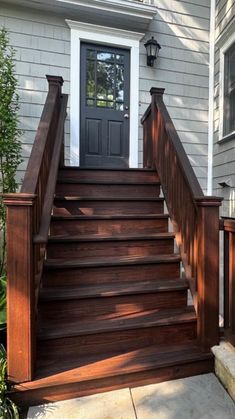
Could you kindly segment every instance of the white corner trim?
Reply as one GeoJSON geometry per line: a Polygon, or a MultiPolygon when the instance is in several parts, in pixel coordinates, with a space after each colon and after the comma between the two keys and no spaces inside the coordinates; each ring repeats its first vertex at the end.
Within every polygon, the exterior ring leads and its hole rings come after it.
{"type": "Polygon", "coordinates": [[[223,119],[224,99],[224,70],[225,54],[227,50],[231,47],[234,42],[235,44],[235,32],[228,37],[224,36],[223,41],[224,39],[224,42],[220,44],[220,64],[219,85],[219,135],[219,140],[220,142],[223,138],[223,119]]]}
{"type": "Polygon", "coordinates": [[[79,155],[80,141],[80,47],[81,41],[84,41],[130,49],[130,118],[129,141],[130,146],[129,153],[129,167],[132,168],[138,167],[138,135],[139,103],[139,41],[145,34],[94,25],[81,22],[66,20],[66,22],[71,29],[71,89],[70,132],[70,165],[79,166],[80,159],[79,155]]]}
{"type": "Polygon", "coordinates": [[[207,195],[212,195],[213,187],[213,153],[214,131],[214,72],[215,56],[214,58],[215,52],[215,9],[216,5],[215,0],[211,0],[210,8],[210,37],[209,60],[209,99],[208,122],[208,166],[207,189],[207,195]]]}

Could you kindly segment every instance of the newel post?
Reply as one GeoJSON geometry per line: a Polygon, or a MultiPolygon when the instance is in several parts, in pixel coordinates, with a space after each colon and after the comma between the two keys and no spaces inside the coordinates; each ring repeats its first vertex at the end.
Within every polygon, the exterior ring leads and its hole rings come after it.
{"type": "Polygon", "coordinates": [[[16,382],[22,382],[31,380],[33,376],[35,357],[35,294],[33,264],[33,208],[35,197],[33,194],[5,194],[4,201],[7,212],[7,336],[8,376],[11,381],[16,382]]]}
{"type": "Polygon", "coordinates": [[[157,88],[153,87],[149,90],[152,98],[151,103],[151,114],[152,118],[151,123],[151,160],[152,164],[151,167],[154,167],[155,165],[154,163],[156,159],[157,142],[161,134],[161,121],[160,112],[158,112],[157,104],[159,101],[163,101],[163,97],[165,89],[163,88],[157,88]]]}
{"type": "Polygon", "coordinates": [[[207,351],[214,345],[218,344],[219,340],[219,209],[222,199],[215,197],[208,197],[204,197],[196,200],[198,210],[197,223],[197,295],[198,299],[197,310],[198,317],[197,334],[202,350],[207,351]]]}

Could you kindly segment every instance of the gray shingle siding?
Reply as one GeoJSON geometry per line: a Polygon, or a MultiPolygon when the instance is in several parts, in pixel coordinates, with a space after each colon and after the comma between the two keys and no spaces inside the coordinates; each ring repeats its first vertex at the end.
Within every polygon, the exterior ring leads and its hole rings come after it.
{"type": "MultiPolygon", "coordinates": [[[[165,101],[195,171],[204,189],[207,181],[207,152],[208,118],[209,34],[210,0],[189,0],[185,1],[171,0],[154,0],[157,7],[157,13],[141,43],[140,52],[140,79],[139,83],[140,95],[140,118],[150,101],[149,91],[152,86],[165,87],[165,101]],[[143,44],[151,35],[155,36],[162,47],[159,58],[153,69],[146,66],[146,52],[143,44]]],[[[70,31],[65,22],[63,17],[22,8],[3,6],[0,12],[0,26],[4,25],[9,31],[12,44],[17,50],[16,61],[16,70],[19,80],[21,104],[21,127],[25,130],[22,139],[24,161],[20,168],[19,178],[22,178],[30,152],[46,95],[47,85],[45,74],[62,75],[65,81],[64,91],[69,94],[70,86],[70,31]]],[[[139,126],[139,164],[141,167],[143,156],[142,127],[139,126]]],[[[69,158],[69,111],[66,123],[66,151],[67,163],[69,158]]]]}

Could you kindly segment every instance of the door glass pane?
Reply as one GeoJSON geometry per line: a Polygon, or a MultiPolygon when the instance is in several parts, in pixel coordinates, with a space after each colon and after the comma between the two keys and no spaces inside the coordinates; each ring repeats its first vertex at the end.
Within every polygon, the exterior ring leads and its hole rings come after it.
{"type": "Polygon", "coordinates": [[[116,62],[122,64],[124,63],[124,56],[119,54],[116,54],[116,62]]]}
{"type": "Polygon", "coordinates": [[[124,101],[124,66],[116,65],[116,99],[119,101],[124,101]]]}
{"type": "Polygon", "coordinates": [[[114,66],[113,64],[109,64],[105,62],[97,62],[97,99],[101,99],[112,100],[114,99],[114,66]]]}
{"type": "Polygon", "coordinates": [[[122,112],[124,109],[124,55],[112,52],[93,49],[89,48],[86,55],[86,105],[94,107],[104,107],[110,109],[114,109],[122,112]]]}
{"type": "Polygon", "coordinates": [[[87,81],[86,92],[86,96],[89,98],[94,98],[95,96],[95,61],[92,61],[88,60],[87,63],[87,81]]]}
{"type": "Polygon", "coordinates": [[[114,60],[114,56],[116,56],[112,53],[99,51],[97,53],[97,60],[104,61],[112,61],[114,60]]]}

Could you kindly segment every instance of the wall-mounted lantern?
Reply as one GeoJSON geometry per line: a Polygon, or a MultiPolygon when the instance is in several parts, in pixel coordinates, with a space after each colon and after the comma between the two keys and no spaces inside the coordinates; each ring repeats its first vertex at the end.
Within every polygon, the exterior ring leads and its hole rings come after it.
{"type": "Polygon", "coordinates": [[[147,41],[144,45],[146,49],[147,53],[147,65],[153,67],[155,59],[157,58],[159,51],[161,48],[160,44],[155,40],[153,36],[152,37],[152,38],[147,41]]]}

